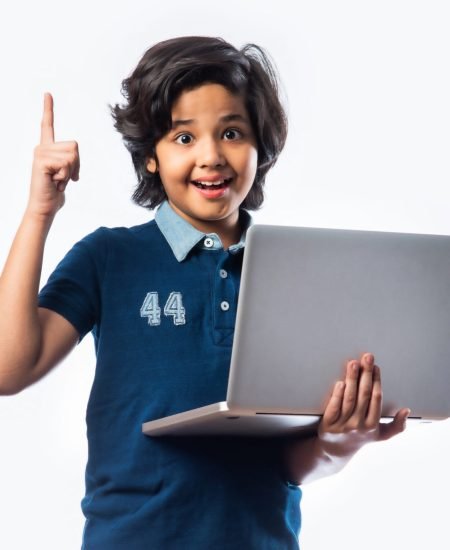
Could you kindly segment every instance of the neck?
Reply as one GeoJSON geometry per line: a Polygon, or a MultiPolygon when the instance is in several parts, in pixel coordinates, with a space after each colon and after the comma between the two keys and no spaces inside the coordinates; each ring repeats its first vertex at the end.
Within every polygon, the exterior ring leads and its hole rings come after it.
{"type": "Polygon", "coordinates": [[[237,210],[230,215],[222,219],[216,220],[199,219],[187,215],[171,202],[169,200],[169,203],[175,212],[191,224],[195,228],[204,233],[216,233],[221,240],[224,249],[228,249],[230,246],[239,242],[241,235],[241,226],[239,220],[239,210],[237,210]]]}
{"type": "Polygon", "coordinates": [[[204,233],[216,233],[219,237],[225,250],[227,249],[232,245],[238,243],[241,237],[241,226],[239,222],[239,214],[237,213],[235,220],[231,220],[227,219],[223,220],[207,221],[202,221],[194,226],[204,233]]]}

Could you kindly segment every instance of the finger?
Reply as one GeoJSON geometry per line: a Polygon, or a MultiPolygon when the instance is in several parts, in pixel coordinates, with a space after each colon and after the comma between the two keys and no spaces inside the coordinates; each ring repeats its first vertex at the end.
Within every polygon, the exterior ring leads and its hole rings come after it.
{"type": "Polygon", "coordinates": [[[340,418],[345,387],[345,383],[342,381],[340,381],[335,384],[331,397],[326,406],[323,416],[323,424],[330,425],[336,423],[340,418]]]}
{"type": "Polygon", "coordinates": [[[55,162],[59,161],[61,165],[53,175],[52,177],[53,181],[70,180],[76,181],[79,179],[80,163],[78,148],[77,146],[74,152],[73,147],[69,150],[71,155],[64,154],[57,151],[58,142],[52,152],[52,158],[55,162]]]}
{"type": "MultiPolygon", "coordinates": [[[[61,178],[57,178],[59,176],[53,177],[53,181],[58,182],[57,185],[57,189],[60,191],[64,191],[70,179],[74,181],[78,181],[79,177],[78,173],[75,172],[75,168],[74,167],[67,169],[70,171],[65,171],[61,172],[61,178]]],[[[79,166],[78,169],[79,171],[79,166]]]]}
{"type": "Polygon", "coordinates": [[[73,171],[71,166],[69,163],[65,163],[60,166],[56,170],[52,175],[52,180],[57,186],[57,188],[61,190],[61,184],[67,185],[67,184],[72,177],[73,171]]]}
{"type": "MultiPolygon", "coordinates": [[[[78,143],[74,141],[69,141],[65,142],[59,142],[55,144],[53,148],[54,154],[56,157],[56,152],[62,151],[70,153],[70,173],[67,179],[71,179],[74,181],[78,181],[79,177],[80,165],[80,159],[78,147],[78,143]]],[[[58,158],[65,159],[68,157],[66,155],[62,155],[58,158]]]]}
{"type": "Polygon", "coordinates": [[[358,389],[357,402],[355,408],[354,415],[358,416],[361,419],[365,419],[368,409],[372,393],[374,361],[374,355],[367,353],[361,357],[361,372],[359,380],[358,389]]]}
{"type": "Polygon", "coordinates": [[[71,144],[71,149],[66,149],[58,150],[59,143],[54,144],[51,150],[51,156],[47,153],[47,168],[50,170],[52,181],[57,182],[65,181],[67,182],[71,179],[76,182],[79,178],[80,161],[77,144],[73,145],[74,142],[67,142],[71,144]]]}
{"type": "Polygon", "coordinates": [[[375,365],[374,367],[373,376],[372,393],[368,409],[366,422],[368,427],[374,427],[378,426],[381,414],[382,406],[382,392],[381,377],[380,368],[375,365]]]}
{"type": "Polygon", "coordinates": [[[76,159],[74,163],[73,168],[71,179],[74,181],[78,181],[79,180],[80,164],[80,160],[79,153],[77,153],[76,159]]]}
{"type": "Polygon", "coordinates": [[[54,143],[54,126],[53,103],[53,96],[49,93],[44,93],[44,110],[41,125],[41,133],[40,144],[47,144],[54,143]]]}
{"type": "Polygon", "coordinates": [[[345,388],[343,399],[341,419],[346,420],[353,414],[355,408],[358,391],[358,382],[360,370],[360,365],[358,361],[354,360],[348,362],[346,371],[345,388]]]}
{"type": "Polygon", "coordinates": [[[382,423],[380,425],[380,431],[379,440],[387,440],[400,433],[404,431],[406,427],[406,421],[412,410],[405,408],[399,410],[396,414],[392,422],[386,424],[382,423]]]}

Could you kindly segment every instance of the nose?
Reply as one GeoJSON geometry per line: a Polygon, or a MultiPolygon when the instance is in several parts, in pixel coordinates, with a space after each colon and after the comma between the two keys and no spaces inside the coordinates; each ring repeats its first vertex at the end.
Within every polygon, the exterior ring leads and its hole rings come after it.
{"type": "Polygon", "coordinates": [[[223,166],[226,162],[224,154],[222,149],[222,145],[221,141],[213,138],[206,138],[198,144],[197,160],[197,164],[199,167],[218,166],[223,166]]]}

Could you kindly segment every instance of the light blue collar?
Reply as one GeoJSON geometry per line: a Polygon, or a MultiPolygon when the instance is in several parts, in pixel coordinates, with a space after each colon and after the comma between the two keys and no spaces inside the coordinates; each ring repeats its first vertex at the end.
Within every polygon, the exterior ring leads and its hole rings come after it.
{"type": "MultiPolygon", "coordinates": [[[[224,248],[217,233],[203,233],[195,228],[183,218],[177,214],[166,200],[159,207],[155,215],[155,220],[160,230],[164,236],[172,250],[176,258],[179,262],[183,261],[191,250],[199,243],[203,240],[202,248],[211,250],[224,248]]],[[[240,220],[244,229],[239,242],[229,247],[229,252],[234,253],[244,247],[246,232],[252,223],[252,218],[246,210],[240,209],[240,220]]]]}

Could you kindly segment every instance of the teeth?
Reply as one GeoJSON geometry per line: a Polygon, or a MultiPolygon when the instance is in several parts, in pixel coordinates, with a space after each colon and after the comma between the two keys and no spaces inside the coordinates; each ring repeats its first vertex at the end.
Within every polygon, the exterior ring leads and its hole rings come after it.
{"type": "Polygon", "coordinates": [[[204,189],[210,187],[208,188],[217,187],[222,187],[231,181],[232,178],[225,178],[227,179],[218,180],[214,182],[198,180],[193,180],[192,183],[199,187],[203,188],[204,189]]]}
{"type": "Polygon", "coordinates": [[[195,183],[200,183],[203,185],[207,185],[205,186],[210,187],[213,185],[222,185],[222,183],[225,183],[225,180],[213,181],[209,181],[195,180],[195,183]]]}

